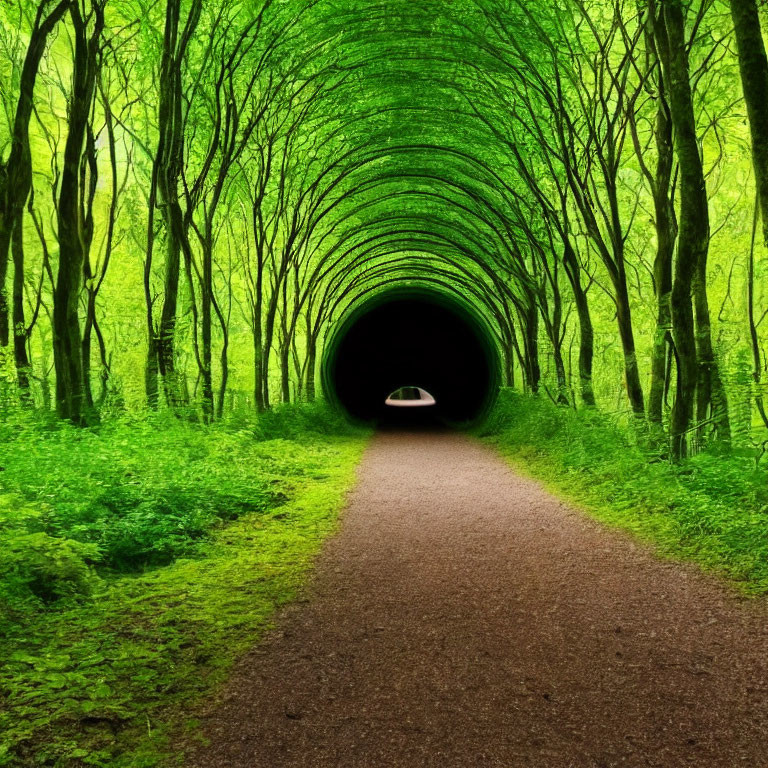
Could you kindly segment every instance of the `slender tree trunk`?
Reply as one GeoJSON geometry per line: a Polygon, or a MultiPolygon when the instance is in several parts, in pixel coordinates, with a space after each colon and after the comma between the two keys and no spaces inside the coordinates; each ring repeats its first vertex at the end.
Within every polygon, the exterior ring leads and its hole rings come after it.
{"type": "Polygon", "coordinates": [[[257,328],[254,326],[252,337],[253,341],[254,359],[254,400],[257,412],[263,412],[265,409],[263,400],[264,388],[262,380],[263,370],[261,357],[262,347],[260,335],[257,328]]]}
{"type": "Polygon", "coordinates": [[[537,394],[540,386],[541,374],[539,359],[538,330],[539,326],[539,317],[538,308],[532,301],[527,311],[521,314],[524,338],[525,362],[526,366],[528,387],[531,393],[537,394]]]}
{"type": "Polygon", "coordinates": [[[756,198],[751,242],[748,262],[747,285],[747,297],[748,319],[753,365],[752,377],[755,384],[755,401],[757,409],[765,427],[768,428],[768,412],[765,406],[762,388],[763,365],[757,325],[755,315],[755,288],[754,284],[755,276],[755,249],[759,210],[759,199],[756,198]]]}
{"type": "Polygon", "coordinates": [[[553,344],[553,350],[557,387],[558,391],[556,400],[559,405],[569,405],[567,376],[562,351],[562,343],[553,344]]]}
{"type": "Polygon", "coordinates": [[[9,308],[7,294],[8,257],[10,242],[12,231],[9,226],[8,231],[4,232],[0,231],[0,348],[4,348],[8,346],[9,342],[9,316],[8,312],[9,308]]]}
{"type": "Polygon", "coordinates": [[[671,326],[671,307],[672,259],[662,255],[659,247],[654,265],[655,269],[657,290],[656,297],[656,321],[651,360],[651,382],[648,401],[648,418],[650,423],[660,429],[663,422],[664,395],[667,384],[667,366],[668,350],[671,326]]]}
{"type": "Polygon", "coordinates": [[[306,380],[305,392],[307,401],[313,403],[316,399],[316,363],[317,349],[316,340],[313,339],[308,349],[306,380]]]}
{"type": "Polygon", "coordinates": [[[651,381],[648,402],[648,420],[658,433],[662,431],[664,400],[668,372],[667,363],[672,323],[671,306],[673,257],[677,231],[674,203],[670,196],[674,154],[672,124],[663,78],[658,75],[659,103],[656,117],[655,136],[657,159],[653,194],[654,200],[657,247],[654,263],[654,275],[656,306],[656,322],[651,360],[651,381]]]}
{"type": "Polygon", "coordinates": [[[263,397],[263,407],[267,409],[271,408],[269,382],[269,362],[274,341],[276,317],[280,292],[280,284],[276,284],[274,288],[273,294],[268,304],[266,315],[265,327],[261,357],[262,369],[263,397]]]}
{"type": "Polygon", "coordinates": [[[290,378],[290,365],[291,335],[289,330],[288,315],[288,279],[283,281],[281,293],[280,339],[279,357],[281,377],[281,398],[283,403],[291,403],[290,378]]]}
{"type": "Polygon", "coordinates": [[[155,325],[154,316],[154,300],[151,281],[154,250],[155,230],[155,210],[157,199],[158,165],[156,161],[153,164],[148,202],[147,239],[146,254],[143,272],[143,282],[145,305],[145,315],[147,334],[147,354],[145,362],[144,378],[145,382],[145,394],[148,408],[156,410],[159,403],[159,388],[158,384],[159,364],[158,336],[155,325]]]}
{"type": "Polygon", "coordinates": [[[208,241],[203,249],[203,276],[201,294],[201,325],[202,347],[202,365],[201,369],[202,383],[202,406],[204,422],[210,423],[214,416],[214,398],[212,372],[212,300],[213,296],[212,243],[208,241]]]}
{"type": "Polygon", "coordinates": [[[185,238],[185,223],[179,199],[179,182],[183,165],[183,131],[182,112],[183,92],[181,71],[187,45],[198,23],[201,10],[200,0],[194,0],[191,5],[181,39],[179,33],[180,0],[167,0],[163,48],[159,84],[158,126],[160,135],[155,161],[158,195],[166,227],[166,250],[163,301],[157,335],[158,368],[161,374],[168,404],[175,410],[186,405],[188,400],[184,380],[177,370],[176,351],[176,329],[181,261],[181,253],[185,238]]]}
{"type": "Polygon", "coordinates": [[[664,5],[664,18],[669,52],[665,67],[672,119],[675,131],[675,149],[680,169],[680,219],[678,247],[671,301],[671,311],[677,363],[677,394],[671,420],[671,453],[673,459],[678,460],[687,454],[686,436],[693,417],[698,371],[698,366],[692,300],[692,288],[699,264],[706,258],[709,235],[708,201],[701,157],[699,150],[690,79],[683,4],[681,0],[667,0],[664,5]]]}
{"type": "Polygon", "coordinates": [[[216,419],[223,419],[225,399],[227,391],[229,379],[229,361],[228,354],[229,348],[230,330],[228,326],[228,322],[224,317],[217,303],[214,300],[214,307],[220,322],[220,326],[222,334],[222,345],[220,357],[221,372],[220,387],[217,396],[216,419]]]}
{"type": "Polygon", "coordinates": [[[281,346],[280,351],[281,387],[281,398],[283,403],[291,403],[290,378],[290,342],[284,341],[281,346]]]}
{"type": "Polygon", "coordinates": [[[305,386],[306,398],[308,402],[314,402],[316,398],[316,376],[317,354],[317,340],[316,336],[313,332],[309,312],[307,312],[306,327],[306,356],[307,362],[305,375],[306,379],[305,386]]]}
{"type": "Polygon", "coordinates": [[[638,418],[643,418],[645,414],[644,399],[636,351],[626,279],[622,275],[621,279],[615,283],[615,293],[614,297],[617,310],[617,323],[623,352],[625,371],[625,386],[633,413],[638,418]]]}
{"type": "MultiPolygon", "coordinates": [[[[176,352],[175,341],[179,283],[180,279],[180,245],[170,227],[167,233],[163,301],[156,342],[158,354],[158,368],[163,380],[163,384],[167,402],[174,409],[182,406],[185,402],[182,392],[181,382],[176,367],[176,352]]],[[[180,210],[169,214],[174,218],[181,218],[180,210]]]]}
{"type": "Polygon", "coordinates": [[[68,133],[64,151],[57,216],[59,248],[59,263],[54,294],[53,323],[53,346],[56,375],[56,391],[57,409],[60,416],[82,426],[96,418],[86,401],[83,374],[82,343],[79,315],[79,302],[83,276],[84,252],[81,209],[80,164],[95,87],[99,41],[104,24],[102,4],[93,2],[94,17],[93,26],[89,37],[86,20],[81,16],[79,5],[75,3],[69,7],[75,36],[75,54],[73,66],[72,91],[69,108],[68,133]]]}
{"type": "Polygon", "coordinates": [[[24,283],[25,275],[23,229],[23,215],[18,218],[13,234],[12,243],[13,266],[14,268],[12,294],[14,341],[14,354],[18,385],[21,401],[31,405],[30,384],[31,367],[27,349],[28,336],[26,326],[24,306],[24,283]]]}
{"type": "Polygon", "coordinates": [[[579,324],[580,339],[579,346],[579,375],[581,399],[585,406],[592,407],[596,405],[592,383],[594,350],[594,332],[587,295],[581,283],[581,270],[571,242],[566,238],[564,254],[563,259],[566,273],[571,286],[579,324]]]}
{"type": "Polygon", "coordinates": [[[264,379],[263,340],[263,260],[259,253],[258,256],[253,315],[254,372],[254,395],[257,412],[262,412],[266,410],[265,396],[266,386],[264,379]]]}
{"type": "MultiPolygon", "coordinates": [[[[696,396],[697,400],[697,420],[701,424],[711,417],[718,439],[723,442],[730,442],[730,424],[727,397],[720,375],[713,347],[711,333],[711,322],[707,291],[707,254],[704,250],[697,265],[693,286],[695,317],[695,329],[698,367],[696,396]]],[[[703,442],[703,431],[700,430],[699,439],[703,442]]]]}
{"type": "Polygon", "coordinates": [[[742,83],[752,137],[752,156],[762,221],[764,243],[768,246],[768,63],[756,0],[730,0],[731,12],[737,44],[742,83]]]}
{"type": "Polygon", "coordinates": [[[149,329],[147,354],[145,362],[144,380],[145,384],[145,394],[148,408],[152,410],[156,410],[158,406],[158,396],[159,392],[158,385],[158,351],[157,338],[154,332],[154,326],[149,329]]]}
{"type": "Polygon", "coordinates": [[[19,80],[19,93],[10,140],[10,151],[7,161],[0,164],[0,347],[7,347],[10,339],[9,306],[6,286],[12,236],[21,217],[32,186],[32,166],[29,139],[29,126],[34,104],[34,89],[40,62],[46,47],[48,38],[69,7],[70,0],[62,0],[55,4],[50,0],[39,0],[37,10],[19,80]]]}
{"type": "Polygon", "coordinates": [[[85,397],[88,408],[94,408],[94,402],[91,383],[91,344],[95,315],[95,296],[92,290],[86,288],[86,313],[82,336],[82,356],[83,378],[83,385],[85,397]]]}

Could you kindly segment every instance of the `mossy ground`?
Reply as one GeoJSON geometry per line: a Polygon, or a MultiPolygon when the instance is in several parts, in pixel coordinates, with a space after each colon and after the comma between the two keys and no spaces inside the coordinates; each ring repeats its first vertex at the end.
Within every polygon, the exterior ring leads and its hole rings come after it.
{"type": "Polygon", "coordinates": [[[721,448],[703,453],[677,466],[661,459],[657,453],[643,448],[643,439],[630,427],[622,427],[600,412],[558,407],[543,398],[531,398],[506,390],[480,434],[516,467],[543,482],[555,492],[579,504],[591,516],[611,526],[626,530],[652,545],[661,556],[693,561],[705,569],[718,573],[746,595],[768,594],[768,471],[751,457],[721,448]]]}
{"type": "MultiPolygon", "coordinates": [[[[119,571],[103,563],[87,564],[91,583],[87,593],[36,600],[33,582],[5,577],[28,603],[8,621],[0,641],[0,766],[145,768],[175,763],[169,734],[194,728],[194,707],[223,681],[230,667],[269,626],[277,608],[294,598],[306,580],[321,543],[334,529],[367,438],[361,433],[324,434],[305,430],[287,430],[291,439],[272,437],[282,429],[277,416],[268,434],[241,427],[210,430],[187,425],[141,438],[142,430],[115,428],[97,436],[48,435],[57,445],[51,452],[36,445],[41,471],[53,470],[58,461],[68,467],[73,485],[88,485],[87,472],[61,449],[69,439],[85,440],[91,451],[105,450],[112,460],[129,462],[139,443],[152,442],[156,458],[162,462],[162,445],[170,440],[178,462],[176,477],[190,475],[182,490],[192,491],[195,475],[210,470],[219,485],[229,483],[229,492],[215,503],[237,503],[237,515],[209,506],[208,528],[182,547],[168,563],[119,571]],[[271,487],[277,491],[248,507],[250,466],[255,490],[271,487]],[[189,442],[189,454],[177,449],[189,442]]],[[[20,443],[3,458],[12,477],[22,462],[20,443]]],[[[146,503],[161,494],[155,481],[140,477],[146,503]]],[[[28,478],[26,497],[15,505],[35,511],[34,480],[28,478]]],[[[81,530],[75,525],[62,534],[70,541],[93,537],[93,529],[81,530]]],[[[48,488],[47,515],[68,494],[48,488]]],[[[148,518],[173,508],[172,494],[148,518]]],[[[135,539],[143,540],[142,522],[133,520],[135,539]]],[[[181,494],[190,510],[204,501],[181,494]]],[[[27,516],[38,528],[49,521],[33,514],[27,516]]],[[[45,578],[59,585],[63,574],[55,573],[45,578]]],[[[56,542],[56,530],[49,526],[44,535],[56,542]]],[[[214,491],[200,480],[202,494],[214,491]]],[[[144,462],[152,464],[153,455],[144,453],[144,462]]],[[[9,489],[19,495],[24,487],[9,489]]]]}

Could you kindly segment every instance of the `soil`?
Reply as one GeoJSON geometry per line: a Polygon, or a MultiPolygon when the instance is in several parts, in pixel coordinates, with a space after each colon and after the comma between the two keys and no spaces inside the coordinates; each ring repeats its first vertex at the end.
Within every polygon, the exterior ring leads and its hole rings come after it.
{"type": "Polygon", "coordinates": [[[404,768],[498,766],[505,768],[591,768],[628,767],[765,768],[768,764],[768,610],[764,600],[747,600],[692,566],[662,560],[627,535],[606,529],[506,466],[492,450],[464,436],[448,433],[381,433],[367,451],[339,533],[327,543],[306,596],[278,616],[277,627],[237,667],[221,697],[203,714],[203,732],[210,744],[188,754],[188,768],[404,768]]]}

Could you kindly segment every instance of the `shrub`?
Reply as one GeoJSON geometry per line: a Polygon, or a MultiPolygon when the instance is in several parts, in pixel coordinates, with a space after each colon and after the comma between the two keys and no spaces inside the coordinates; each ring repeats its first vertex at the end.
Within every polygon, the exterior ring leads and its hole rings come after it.
{"type": "Polygon", "coordinates": [[[55,538],[43,532],[28,533],[16,532],[4,537],[3,547],[0,551],[0,635],[6,634],[11,626],[33,611],[66,598],[77,598],[90,594],[97,579],[90,563],[98,557],[97,547],[68,539],[55,538]]]}
{"type": "Polygon", "coordinates": [[[98,573],[104,578],[119,572],[136,572],[169,565],[179,557],[197,557],[217,529],[248,513],[269,514],[292,497],[297,482],[322,478],[327,470],[327,456],[312,445],[309,435],[322,435],[324,441],[336,433],[350,433],[342,418],[322,403],[277,407],[274,412],[208,427],[162,413],[139,419],[106,422],[97,430],[77,429],[62,423],[42,420],[20,411],[0,423],[0,536],[5,546],[0,558],[0,610],[7,619],[17,622],[63,598],[87,595],[98,573]]]}

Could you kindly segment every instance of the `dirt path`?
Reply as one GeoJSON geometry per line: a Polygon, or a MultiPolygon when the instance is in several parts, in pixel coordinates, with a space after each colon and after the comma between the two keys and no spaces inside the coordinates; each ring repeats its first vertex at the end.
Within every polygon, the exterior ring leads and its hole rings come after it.
{"type": "Polygon", "coordinates": [[[223,697],[206,715],[204,730],[211,744],[188,759],[188,768],[405,768],[490,766],[545,768],[631,766],[721,768],[768,767],[768,613],[764,603],[743,601],[691,567],[658,561],[644,548],[589,521],[527,479],[516,476],[488,449],[456,435],[384,434],[377,437],[368,452],[340,534],[328,543],[307,600],[288,609],[270,639],[241,662],[223,697]]]}

